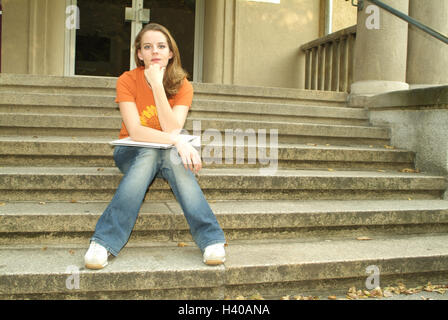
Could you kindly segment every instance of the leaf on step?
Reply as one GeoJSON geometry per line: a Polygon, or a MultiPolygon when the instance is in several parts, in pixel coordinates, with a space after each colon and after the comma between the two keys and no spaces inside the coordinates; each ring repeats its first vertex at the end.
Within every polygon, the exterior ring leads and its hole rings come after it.
{"type": "Polygon", "coordinates": [[[445,294],[448,289],[444,288],[440,288],[440,289],[433,290],[436,292],[440,294],[445,294]]]}
{"type": "Polygon", "coordinates": [[[385,289],[385,293],[387,290],[387,292],[395,294],[400,294],[401,292],[399,288],[397,287],[386,287],[385,289]]]}
{"type": "Polygon", "coordinates": [[[311,143],[307,143],[308,146],[317,146],[317,144],[311,143]]]}
{"type": "Polygon", "coordinates": [[[380,170],[382,169],[376,171],[380,172],[385,172],[385,170],[380,170]]]}
{"type": "Polygon", "coordinates": [[[77,203],[77,200],[73,199],[69,202],[73,203],[77,203]]]}
{"type": "Polygon", "coordinates": [[[429,283],[422,289],[427,292],[431,292],[434,291],[435,287],[435,286],[432,285],[431,282],[427,282],[429,283]]]}
{"type": "Polygon", "coordinates": [[[246,298],[244,296],[240,295],[235,298],[237,300],[246,300],[246,298]]]}
{"type": "Polygon", "coordinates": [[[350,287],[348,291],[348,293],[356,293],[356,287],[350,287]]]}
{"type": "Polygon", "coordinates": [[[45,202],[41,201],[43,202],[39,202],[39,204],[44,205],[47,203],[45,202]]]}
{"type": "Polygon", "coordinates": [[[75,251],[71,249],[67,252],[69,252],[69,254],[74,255],[75,253],[75,251]]]}
{"type": "Polygon", "coordinates": [[[372,297],[383,297],[384,295],[384,294],[381,288],[379,287],[376,288],[370,291],[371,298],[372,297]]]}
{"type": "Polygon", "coordinates": [[[329,168],[328,167],[328,171],[333,172],[334,170],[335,169],[329,168]]]}
{"type": "Polygon", "coordinates": [[[387,149],[395,149],[395,147],[393,146],[385,145],[383,146],[387,149]]]}
{"type": "Polygon", "coordinates": [[[384,290],[383,295],[385,297],[392,297],[393,295],[393,293],[392,292],[388,290],[384,290]]]}
{"type": "Polygon", "coordinates": [[[253,300],[265,300],[259,293],[257,293],[253,295],[248,299],[253,300]]]}
{"type": "Polygon", "coordinates": [[[177,246],[180,247],[186,247],[189,245],[187,243],[183,242],[179,242],[177,246]]]}
{"type": "Polygon", "coordinates": [[[4,202],[0,202],[0,206],[3,206],[7,204],[4,202]]]}
{"type": "Polygon", "coordinates": [[[371,295],[371,294],[368,290],[364,290],[361,292],[365,295],[364,296],[370,297],[371,295]]]}
{"type": "Polygon", "coordinates": [[[98,168],[97,171],[104,171],[104,168],[98,168]]]}
{"type": "Polygon", "coordinates": [[[38,136],[33,136],[33,138],[38,138],[38,136]]]}
{"type": "Polygon", "coordinates": [[[40,250],[45,251],[47,250],[47,247],[41,247],[43,248],[40,250]]]}
{"type": "Polygon", "coordinates": [[[373,145],[369,145],[369,148],[373,148],[374,146],[373,145]]]}
{"type": "Polygon", "coordinates": [[[403,168],[405,169],[400,170],[400,172],[407,173],[419,173],[421,172],[417,169],[407,168],[403,168]]]}
{"type": "Polygon", "coordinates": [[[281,300],[290,300],[290,295],[286,295],[288,296],[284,296],[279,299],[281,300]]]}
{"type": "Polygon", "coordinates": [[[328,299],[331,300],[337,300],[337,297],[335,296],[328,296],[328,299]]]}
{"type": "Polygon", "coordinates": [[[365,236],[360,236],[362,237],[357,237],[356,240],[364,241],[367,240],[372,240],[372,238],[365,236]]]}

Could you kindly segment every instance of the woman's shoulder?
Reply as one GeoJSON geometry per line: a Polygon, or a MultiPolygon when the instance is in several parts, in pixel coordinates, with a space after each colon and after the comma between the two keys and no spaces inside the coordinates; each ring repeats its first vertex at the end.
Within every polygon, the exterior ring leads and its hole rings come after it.
{"type": "Polygon", "coordinates": [[[132,81],[136,82],[139,74],[142,72],[141,67],[138,67],[132,70],[128,71],[127,71],[123,73],[119,76],[118,81],[122,82],[123,81],[127,82],[132,81]]]}
{"type": "Polygon", "coordinates": [[[193,91],[193,86],[191,82],[185,77],[182,81],[178,92],[193,91]]]}

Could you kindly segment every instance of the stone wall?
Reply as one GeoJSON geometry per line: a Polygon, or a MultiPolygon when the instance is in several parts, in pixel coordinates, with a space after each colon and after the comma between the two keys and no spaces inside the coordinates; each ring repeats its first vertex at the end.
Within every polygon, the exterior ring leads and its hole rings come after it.
{"type": "Polygon", "coordinates": [[[448,131],[447,127],[448,119],[448,86],[437,86],[439,87],[424,88],[386,93],[372,97],[368,103],[370,121],[372,125],[380,125],[390,127],[392,136],[391,142],[393,146],[400,148],[411,150],[416,152],[416,168],[424,172],[444,175],[448,175],[448,131]]]}

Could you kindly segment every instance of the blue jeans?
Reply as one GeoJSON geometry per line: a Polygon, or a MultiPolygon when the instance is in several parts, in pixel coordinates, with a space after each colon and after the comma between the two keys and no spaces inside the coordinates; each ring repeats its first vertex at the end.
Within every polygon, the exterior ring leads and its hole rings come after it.
{"type": "Polygon", "coordinates": [[[149,186],[156,176],[165,178],[170,185],[183,211],[189,226],[194,241],[203,252],[208,245],[226,242],[224,234],[216,219],[199,186],[194,175],[191,171],[184,168],[176,149],[159,149],[122,146],[116,146],[114,152],[114,159],[117,166],[124,175],[112,200],[97,222],[94,234],[91,239],[105,247],[110,253],[116,256],[128,241],[135,223],[147,190],[149,186]]]}

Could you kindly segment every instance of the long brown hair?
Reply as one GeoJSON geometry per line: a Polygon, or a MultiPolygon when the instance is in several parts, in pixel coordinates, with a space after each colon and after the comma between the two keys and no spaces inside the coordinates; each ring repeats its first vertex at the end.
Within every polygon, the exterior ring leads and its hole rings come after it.
{"type": "Polygon", "coordinates": [[[163,83],[166,94],[168,98],[170,98],[175,95],[178,91],[183,81],[188,75],[188,74],[182,67],[180,55],[178,47],[174,39],[169,31],[163,26],[159,24],[155,23],[149,23],[140,31],[136,37],[134,44],[134,57],[137,67],[145,66],[143,61],[139,59],[138,52],[141,48],[141,43],[143,35],[148,31],[158,31],[164,34],[167,40],[168,45],[170,50],[173,54],[173,56],[169,61],[164,74],[164,78],[163,83]]]}

